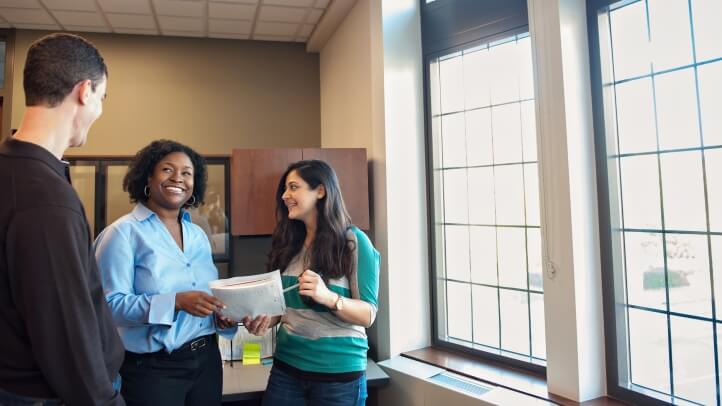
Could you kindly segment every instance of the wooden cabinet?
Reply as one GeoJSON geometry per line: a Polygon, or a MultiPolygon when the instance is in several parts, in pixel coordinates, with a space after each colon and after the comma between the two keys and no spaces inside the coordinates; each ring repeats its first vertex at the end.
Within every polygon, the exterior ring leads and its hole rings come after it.
{"type": "Polygon", "coordinates": [[[331,149],[309,148],[307,149],[236,149],[232,151],[231,168],[231,192],[232,234],[241,236],[262,235],[271,235],[276,225],[275,210],[276,206],[275,197],[280,178],[291,163],[304,159],[320,159],[332,166],[337,174],[345,203],[353,223],[360,228],[368,230],[370,225],[368,189],[368,168],[365,148],[337,148],[331,149]]]}

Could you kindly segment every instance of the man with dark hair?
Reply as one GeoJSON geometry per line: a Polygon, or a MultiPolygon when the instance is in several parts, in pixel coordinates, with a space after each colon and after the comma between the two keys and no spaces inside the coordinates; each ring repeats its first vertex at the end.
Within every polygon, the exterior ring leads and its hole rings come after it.
{"type": "Polygon", "coordinates": [[[0,186],[3,190],[0,206],[0,353],[0,405],[62,404],[73,405],[124,405],[116,378],[123,359],[124,351],[105,300],[96,263],[91,251],[92,238],[82,203],[70,183],[68,164],[60,160],[67,148],[85,144],[90,126],[101,114],[106,91],[107,69],[102,57],[93,45],[79,36],[67,34],[51,34],[33,43],[28,52],[23,81],[27,107],[17,134],[0,144],[0,186]]]}

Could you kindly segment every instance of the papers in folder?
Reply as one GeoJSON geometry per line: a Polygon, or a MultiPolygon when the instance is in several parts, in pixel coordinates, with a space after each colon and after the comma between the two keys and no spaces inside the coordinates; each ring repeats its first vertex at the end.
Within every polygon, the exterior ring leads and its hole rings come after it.
{"type": "Polygon", "coordinates": [[[247,316],[254,318],[259,315],[263,314],[271,316],[282,315],[286,308],[282,287],[280,272],[277,270],[270,273],[216,280],[209,283],[212,294],[223,302],[227,307],[220,313],[226,317],[238,321],[247,316]]]}

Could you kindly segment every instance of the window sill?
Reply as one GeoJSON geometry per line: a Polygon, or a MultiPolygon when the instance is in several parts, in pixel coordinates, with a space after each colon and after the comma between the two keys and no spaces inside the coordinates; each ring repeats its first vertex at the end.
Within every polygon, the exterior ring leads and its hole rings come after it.
{"type": "Polygon", "coordinates": [[[472,357],[461,353],[435,347],[428,347],[403,353],[402,356],[442,368],[467,377],[545,400],[565,406],[579,405],[586,406],[611,406],[626,405],[626,403],[607,397],[603,397],[580,403],[549,393],[545,376],[505,365],[501,363],[472,357]]]}

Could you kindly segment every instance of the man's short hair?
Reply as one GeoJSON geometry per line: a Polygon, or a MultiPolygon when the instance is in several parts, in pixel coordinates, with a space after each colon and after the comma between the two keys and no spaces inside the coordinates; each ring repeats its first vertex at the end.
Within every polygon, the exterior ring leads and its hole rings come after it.
{"type": "Polygon", "coordinates": [[[34,106],[43,105],[51,108],[59,105],[78,83],[84,80],[90,79],[93,91],[97,85],[108,73],[104,60],[93,44],[80,36],[64,33],[57,33],[48,35],[34,42],[28,50],[24,73],[23,83],[26,99],[26,106],[34,106]]]}

